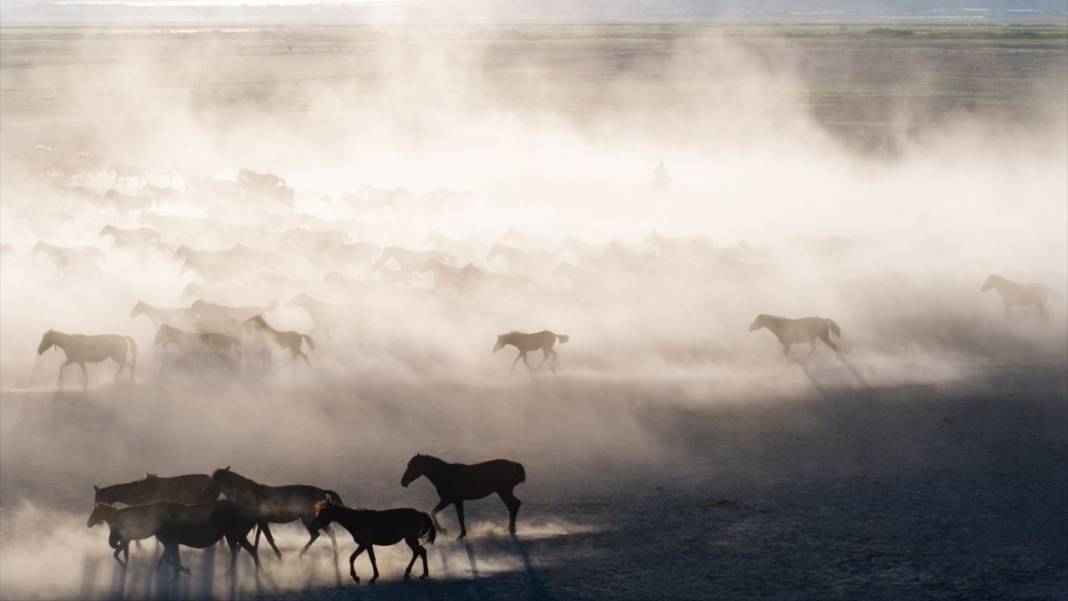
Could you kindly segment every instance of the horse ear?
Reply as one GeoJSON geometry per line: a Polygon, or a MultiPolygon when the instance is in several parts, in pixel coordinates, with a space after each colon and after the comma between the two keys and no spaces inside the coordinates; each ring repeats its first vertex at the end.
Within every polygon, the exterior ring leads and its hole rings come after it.
{"type": "Polygon", "coordinates": [[[231,470],[231,466],[229,463],[224,469],[224,471],[229,471],[231,470]]]}
{"type": "Polygon", "coordinates": [[[95,485],[93,487],[95,492],[99,492],[100,489],[99,486],[95,485]]]}

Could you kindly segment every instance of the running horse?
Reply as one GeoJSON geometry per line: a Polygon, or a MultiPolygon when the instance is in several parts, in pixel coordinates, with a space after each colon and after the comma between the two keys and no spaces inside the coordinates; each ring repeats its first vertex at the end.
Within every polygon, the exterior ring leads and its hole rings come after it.
{"type": "Polygon", "coordinates": [[[273,340],[278,346],[289,350],[294,361],[297,357],[302,358],[310,368],[310,361],[308,357],[302,350],[302,342],[306,341],[310,350],[314,350],[314,340],[308,335],[293,331],[279,331],[268,324],[261,314],[243,321],[243,327],[263,333],[273,340]]]}
{"type": "Polygon", "coordinates": [[[509,373],[513,372],[517,362],[521,359],[530,371],[537,371],[551,355],[552,359],[550,367],[555,374],[557,354],[553,348],[556,342],[566,343],[570,340],[568,335],[558,335],[548,330],[535,333],[525,333],[514,331],[504,334],[498,335],[493,351],[495,353],[505,346],[511,345],[517,348],[519,352],[510,369],[509,373]],[[537,367],[532,367],[527,360],[527,352],[541,350],[544,357],[537,367]]]}
{"type": "Polygon", "coordinates": [[[67,358],[64,364],[60,367],[57,385],[62,392],[63,370],[69,365],[76,364],[81,368],[83,375],[83,391],[88,388],[88,375],[85,363],[98,363],[110,358],[120,365],[115,375],[116,381],[124,369],[128,367],[132,383],[135,379],[137,345],[133,338],[127,336],[111,335],[93,335],[69,334],[50,329],[43,336],[37,350],[39,356],[53,346],[63,349],[67,358]],[[131,360],[127,367],[128,352],[131,360]]]}
{"type": "Polygon", "coordinates": [[[793,319],[765,314],[761,314],[756,317],[749,327],[750,332],[765,328],[772,332],[783,346],[783,354],[788,355],[791,344],[809,344],[810,348],[809,357],[814,352],[816,338],[820,339],[833,350],[837,353],[839,348],[832,342],[830,337],[831,333],[840,338],[841,334],[839,327],[833,320],[819,317],[808,317],[797,319],[793,319]]]}
{"type": "Polygon", "coordinates": [[[446,530],[437,522],[437,514],[449,505],[454,503],[461,531],[457,539],[463,539],[466,535],[463,501],[481,499],[495,492],[509,510],[509,531],[515,534],[517,514],[522,502],[514,495],[513,488],[526,480],[525,468],[519,463],[504,459],[497,459],[471,465],[447,462],[429,455],[416,454],[409,462],[401,480],[401,486],[406,487],[419,477],[424,476],[434,485],[440,499],[430,514],[434,526],[445,535],[446,530]]]}
{"type": "Polygon", "coordinates": [[[208,352],[222,355],[226,355],[236,348],[240,348],[240,341],[233,337],[226,334],[215,332],[205,332],[189,333],[166,324],[159,326],[154,342],[155,345],[165,347],[169,344],[173,344],[184,354],[198,355],[208,352]]]}
{"type": "Polygon", "coordinates": [[[146,472],[144,479],[101,487],[94,485],[94,500],[97,505],[113,505],[119,503],[127,505],[138,505],[152,502],[165,501],[187,504],[201,504],[216,500],[222,492],[208,474],[190,474],[171,477],[161,477],[146,472]]]}
{"type": "Polygon", "coordinates": [[[1033,306],[1037,308],[1039,317],[1043,318],[1047,317],[1046,304],[1049,297],[1060,297],[1054,289],[1040,283],[1019,284],[995,274],[990,274],[980,289],[982,293],[992,289],[997,290],[1003,301],[1006,316],[1010,315],[1011,308],[1033,306]]]}
{"type": "Polygon", "coordinates": [[[258,548],[260,530],[279,559],[283,556],[275,543],[269,523],[289,523],[299,519],[308,531],[310,538],[300,552],[301,558],[319,536],[319,529],[325,530],[330,538],[336,555],[337,545],[334,533],[328,526],[313,528],[312,524],[315,518],[314,502],[327,501],[342,506],[342,501],[337,492],[307,485],[269,486],[256,482],[233,471],[228,467],[216,469],[210,478],[223,492],[255,517],[260,529],[257,533],[254,546],[258,548]]]}

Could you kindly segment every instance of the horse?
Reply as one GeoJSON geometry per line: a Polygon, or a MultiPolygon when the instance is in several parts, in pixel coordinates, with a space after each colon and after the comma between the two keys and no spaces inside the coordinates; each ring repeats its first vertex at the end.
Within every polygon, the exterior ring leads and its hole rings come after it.
{"type": "Polygon", "coordinates": [[[514,533],[516,529],[516,518],[521,502],[513,493],[514,487],[525,481],[526,475],[522,464],[502,458],[471,465],[449,463],[429,455],[417,454],[410,459],[400,483],[404,488],[421,476],[426,476],[433,484],[439,496],[439,501],[430,514],[435,527],[445,535],[446,531],[436,519],[438,513],[450,504],[454,503],[461,530],[458,539],[463,539],[466,535],[463,507],[463,501],[481,499],[493,493],[498,495],[509,511],[509,531],[514,533]]]}
{"type": "Polygon", "coordinates": [[[103,257],[103,253],[99,248],[85,246],[73,247],[63,247],[39,241],[32,248],[31,255],[45,254],[62,274],[92,274],[99,273],[99,267],[98,263],[103,257]]]}
{"type": "Polygon", "coordinates": [[[133,319],[140,315],[145,315],[158,327],[165,324],[172,323],[188,323],[197,320],[197,314],[190,308],[164,308],[153,306],[139,299],[130,312],[130,318],[133,319]]]}
{"type": "Polygon", "coordinates": [[[314,504],[315,518],[310,526],[323,529],[332,522],[336,522],[349,531],[358,548],[350,556],[350,574],[357,585],[361,583],[355,569],[355,560],[366,549],[374,572],[369,583],[374,583],[379,576],[373,545],[393,545],[403,540],[412,551],[412,557],[404,573],[404,579],[409,581],[411,571],[417,558],[422,558],[423,572],[420,581],[428,578],[427,550],[420,543],[420,539],[424,539],[432,545],[436,539],[436,530],[430,515],[411,508],[403,508],[380,511],[352,509],[325,501],[318,501],[314,504]]]}
{"type": "MultiPolygon", "coordinates": [[[[225,494],[246,509],[253,516],[279,560],[283,556],[275,543],[269,525],[271,523],[287,523],[300,520],[309,533],[310,538],[300,552],[301,558],[319,536],[319,529],[325,530],[330,538],[336,555],[337,544],[333,531],[326,527],[312,527],[312,523],[315,518],[314,502],[326,500],[338,505],[344,504],[338,494],[334,491],[307,485],[270,486],[261,484],[234,472],[228,466],[214,470],[211,479],[225,494]]],[[[259,535],[258,530],[255,545],[258,549],[259,535]]]]}
{"type": "Polygon", "coordinates": [[[222,492],[208,474],[190,474],[171,477],[162,477],[147,473],[144,479],[102,487],[94,486],[94,501],[98,504],[113,505],[117,503],[128,505],[139,505],[153,502],[164,501],[186,504],[202,504],[216,500],[222,492]]]}
{"type": "Polygon", "coordinates": [[[1049,297],[1059,298],[1059,293],[1050,287],[1039,283],[1019,284],[995,274],[990,274],[979,291],[984,292],[993,289],[998,292],[1004,304],[1005,315],[1009,317],[1011,308],[1019,306],[1023,307],[1030,306],[1036,306],[1040,318],[1047,318],[1046,303],[1049,297]]]}
{"type": "Polygon", "coordinates": [[[111,225],[107,225],[101,229],[98,236],[111,236],[113,240],[112,246],[120,247],[158,246],[162,242],[160,233],[152,229],[145,227],[130,229],[122,229],[111,225]]]}
{"type": "Polygon", "coordinates": [[[815,340],[818,338],[837,353],[839,348],[832,342],[830,337],[831,333],[840,338],[841,334],[839,326],[831,319],[816,317],[808,317],[797,319],[792,319],[764,314],[756,317],[749,327],[749,331],[752,332],[765,327],[774,334],[783,346],[783,354],[788,356],[790,345],[795,344],[810,344],[810,357],[815,349],[815,340]]]}
{"type": "Polygon", "coordinates": [[[277,307],[277,299],[270,306],[230,306],[213,303],[198,299],[192,303],[190,308],[200,319],[215,320],[226,320],[245,321],[268,312],[277,307]]]}
{"type": "Polygon", "coordinates": [[[525,333],[514,331],[499,335],[493,350],[494,354],[506,345],[515,346],[519,352],[511,367],[509,374],[513,372],[517,363],[521,358],[530,371],[535,371],[541,367],[550,356],[552,357],[551,370],[555,373],[557,354],[553,348],[556,342],[565,343],[569,342],[569,336],[556,334],[548,330],[534,333],[525,333]],[[543,360],[536,367],[532,367],[529,363],[526,356],[529,351],[539,350],[543,351],[543,360]]]}
{"type": "Polygon", "coordinates": [[[37,350],[39,356],[54,345],[64,350],[67,359],[60,368],[57,383],[58,388],[62,391],[63,369],[72,364],[77,364],[83,372],[83,391],[88,388],[88,375],[85,363],[98,363],[110,358],[117,362],[119,367],[115,374],[116,384],[120,375],[127,366],[126,362],[128,350],[131,356],[129,368],[131,384],[135,379],[137,345],[133,338],[127,336],[111,335],[92,335],[68,334],[50,329],[43,336],[37,350]]]}
{"type": "Polygon", "coordinates": [[[227,355],[236,348],[240,348],[241,344],[237,338],[219,332],[205,332],[191,333],[180,330],[167,324],[163,324],[159,327],[154,341],[154,345],[166,347],[169,343],[177,346],[182,354],[196,356],[206,352],[221,355],[227,355]]]}
{"type": "Polygon", "coordinates": [[[191,505],[169,502],[155,502],[118,509],[105,503],[98,503],[87,524],[90,528],[105,521],[109,527],[109,546],[114,549],[114,559],[125,568],[129,560],[129,543],[155,536],[164,548],[158,566],[168,560],[175,568],[175,580],[183,572],[190,574],[189,570],[181,565],[178,546],[183,545],[198,548],[209,548],[225,537],[231,551],[230,569],[232,574],[237,558],[238,548],[244,548],[253,558],[258,571],[261,567],[257,551],[247,540],[247,533],[257,524],[248,513],[232,500],[218,500],[207,503],[191,505]],[[118,559],[121,552],[125,559],[118,559]]]}
{"type": "Polygon", "coordinates": [[[302,350],[302,342],[306,340],[310,351],[315,349],[314,340],[308,335],[293,331],[282,331],[272,328],[260,314],[245,321],[243,327],[264,333],[273,340],[280,347],[288,349],[291,353],[292,359],[302,358],[310,368],[310,361],[308,357],[302,350]]]}

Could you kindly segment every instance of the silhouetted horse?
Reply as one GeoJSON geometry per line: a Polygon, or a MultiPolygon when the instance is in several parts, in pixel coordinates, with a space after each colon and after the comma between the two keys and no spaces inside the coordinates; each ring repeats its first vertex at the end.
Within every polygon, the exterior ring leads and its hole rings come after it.
{"type": "Polygon", "coordinates": [[[64,350],[67,359],[58,371],[57,387],[62,391],[63,369],[72,364],[77,364],[83,372],[83,391],[88,385],[88,375],[85,363],[98,363],[110,358],[118,363],[118,369],[115,374],[116,382],[123,369],[127,368],[127,351],[132,356],[129,368],[131,383],[135,378],[137,346],[133,338],[127,336],[111,335],[91,335],[69,334],[49,329],[43,336],[37,350],[38,354],[42,354],[54,345],[64,350]]]}
{"type": "Polygon", "coordinates": [[[1035,306],[1040,317],[1046,317],[1046,303],[1048,298],[1060,296],[1057,292],[1051,288],[1040,283],[1019,284],[995,274],[990,274],[981,288],[982,293],[994,288],[1000,294],[1005,307],[1005,314],[1009,316],[1011,307],[1018,306],[1035,306]]]}
{"type": "Polygon", "coordinates": [[[355,560],[366,549],[373,569],[372,584],[380,577],[372,545],[389,546],[404,540],[413,554],[403,576],[408,580],[416,558],[422,558],[423,573],[420,579],[428,579],[427,551],[419,542],[422,537],[432,544],[436,538],[436,531],[431,517],[425,513],[409,508],[392,509],[383,511],[357,510],[333,504],[327,501],[319,501],[314,504],[315,518],[310,527],[323,528],[335,521],[349,531],[358,548],[350,555],[350,574],[358,585],[360,581],[355,569],[355,560]]]}
{"type": "Polygon", "coordinates": [[[435,487],[440,499],[430,514],[435,526],[444,534],[445,530],[436,519],[437,514],[450,504],[455,504],[461,531],[458,538],[463,539],[466,534],[463,509],[463,501],[480,499],[496,492],[509,510],[509,531],[515,532],[517,515],[521,502],[513,493],[514,487],[525,481],[525,469],[520,463],[503,459],[497,459],[473,465],[451,464],[433,456],[417,454],[409,462],[400,484],[405,487],[421,476],[425,476],[435,487]]]}
{"type": "MultiPolygon", "coordinates": [[[[271,523],[289,523],[299,519],[308,531],[311,538],[299,553],[302,557],[319,535],[319,528],[313,528],[311,524],[315,517],[314,503],[318,501],[328,501],[339,505],[343,504],[337,492],[307,485],[270,486],[261,484],[234,472],[228,467],[214,470],[211,480],[222,489],[226,496],[239,504],[255,518],[259,526],[279,560],[283,556],[275,543],[269,525],[271,523]]],[[[328,528],[323,528],[330,538],[336,555],[337,544],[333,531],[328,528]]],[[[259,532],[257,532],[256,547],[258,548],[259,532]]]]}
{"type": "Polygon", "coordinates": [[[156,502],[119,509],[99,502],[90,518],[89,528],[105,521],[109,527],[109,545],[115,550],[114,557],[124,568],[128,564],[130,542],[156,536],[165,549],[159,560],[160,567],[166,559],[175,567],[175,579],[182,572],[190,573],[181,564],[178,547],[182,545],[198,548],[209,548],[225,537],[231,551],[231,572],[236,563],[238,548],[243,548],[251,554],[258,570],[260,566],[257,550],[247,541],[247,534],[257,522],[237,504],[229,500],[217,500],[209,503],[190,505],[168,502],[156,502]],[[121,552],[125,556],[122,561],[118,557],[121,552]]]}
{"type": "Polygon", "coordinates": [[[809,317],[797,319],[792,319],[764,314],[760,314],[749,327],[750,332],[763,328],[766,328],[774,334],[783,346],[783,354],[788,355],[791,344],[810,344],[810,356],[815,348],[815,340],[819,338],[837,353],[839,348],[830,340],[830,332],[841,338],[840,328],[833,320],[817,317],[809,317]]]}
{"type": "Polygon", "coordinates": [[[96,503],[136,505],[160,501],[167,501],[185,504],[201,504],[216,500],[222,492],[219,486],[213,482],[208,474],[191,474],[172,477],[161,477],[151,474],[146,474],[146,478],[139,480],[102,487],[94,486],[96,503]]]}
{"type": "Polygon", "coordinates": [[[521,358],[530,371],[535,371],[541,367],[550,356],[552,357],[551,370],[555,372],[557,354],[553,349],[556,342],[565,343],[569,341],[569,336],[555,334],[551,331],[546,330],[535,333],[523,333],[515,331],[499,335],[493,350],[494,354],[506,345],[515,346],[519,352],[510,369],[510,374],[521,358]],[[529,351],[542,350],[544,359],[535,367],[530,366],[526,356],[529,351]]]}
{"type": "Polygon", "coordinates": [[[278,346],[289,350],[293,359],[300,357],[310,366],[310,361],[308,357],[302,350],[302,342],[306,340],[310,350],[314,350],[314,341],[310,336],[294,331],[283,331],[277,330],[270,326],[260,314],[245,321],[243,327],[261,332],[273,340],[278,346]]]}

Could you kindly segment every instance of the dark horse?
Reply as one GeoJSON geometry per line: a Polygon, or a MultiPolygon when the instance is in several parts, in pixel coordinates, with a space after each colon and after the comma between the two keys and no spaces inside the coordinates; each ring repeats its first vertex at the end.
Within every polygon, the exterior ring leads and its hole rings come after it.
{"type": "Polygon", "coordinates": [[[423,537],[432,545],[437,537],[432,518],[425,513],[409,508],[392,509],[381,511],[352,509],[325,501],[319,501],[314,504],[316,517],[310,526],[317,529],[325,528],[332,522],[336,522],[349,531],[358,547],[350,556],[350,574],[358,585],[360,581],[355,569],[355,559],[366,549],[373,569],[372,584],[379,576],[373,545],[392,545],[404,540],[413,554],[404,574],[405,581],[409,579],[412,568],[417,558],[422,558],[423,573],[420,579],[428,579],[427,551],[419,542],[423,537]]]}
{"type": "Polygon", "coordinates": [[[525,468],[519,463],[501,458],[473,465],[451,464],[433,456],[417,454],[409,462],[401,481],[402,486],[406,487],[420,476],[426,476],[435,487],[440,499],[430,514],[436,528],[444,534],[445,530],[436,519],[437,514],[450,504],[455,504],[461,531],[458,538],[463,539],[466,535],[463,508],[463,501],[480,499],[496,492],[509,510],[509,531],[515,533],[516,519],[521,502],[513,493],[513,488],[526,480],[525,468]]]}
{"type": "MultiPolygon", "coordinates": [[[[228,466],[214,471],[211,477],[213,482],[220,487],[227,497],[234,500],[252,515],[278,558],[283,556],[275,543],[269,523],[289,523],[299,519],[308,531],[311,538],[302,549],[300,553],[301,558],[318,537],[320,528],[313,528],[311,524],[315,518],[314,503],[318,501],[327,501],[339,505],[343,504],[337,492],[308,485],[269,486],[261,484],[234,472],[228,466]]],[[[331,540],[336,555],[337,549],[336,539],[332,530],[327,527],[323,528],[331,540]]],[[[254,545],[258,548],[259,536],[258,530],[254,545]]]]}
{"type": "Polygon", "coordinates": [[[251,554],[258,570],[260,566],[257,550],[247,541],[247,534],[257,522],[233,501],[220,500],[209,503],[192,505],[167,502],[159,502],[133,506],[119,509],[109,505],[98,503],[89,522],[90,527],[105,521],[109,527],[109,545],[115,550],[114,557],[125,568],[128,562],[130,541],[143,539],[155,536],[165,548],[159,560],[160,567],[167,559],[175,568],[175,579],[183,571],[188,574],[189,570],[181,565],[178,547],[182,545],[198,548],[209,548],[225,537],[231,551],[231,573],[236,563],[239,546],[251,554]],[[125,561],[118,558],[120,553],[124,554],[125,561]]]}
{"type": "Polygon", "coordinates": [[[191,505],[208,503],[217,499],[221,493],[221,489],[215,484],[207,474],[193,474],[170,477],[161,477],[146,473],[146,478],[130,482],[101,487],[95,486],[95,502],[111,505],[121,503],[127,505],[137,505],[160,501],[167,501],[191,505]]]}

